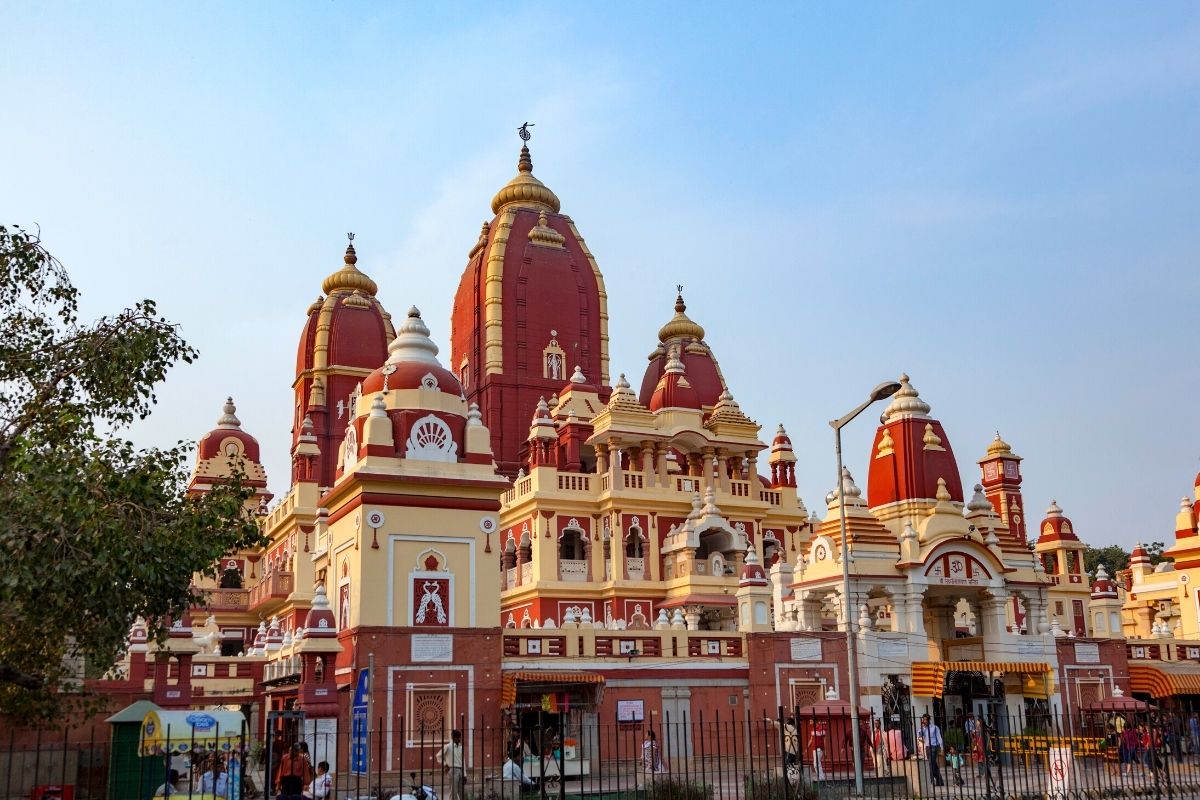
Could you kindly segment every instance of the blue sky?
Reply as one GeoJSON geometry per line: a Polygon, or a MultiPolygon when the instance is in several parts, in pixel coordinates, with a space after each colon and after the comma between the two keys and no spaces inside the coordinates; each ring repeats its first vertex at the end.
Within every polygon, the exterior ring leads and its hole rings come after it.
{"type": "MultiPolygon", "coordinates": [[[[198,437],[214,424],[226,394],[235,395],[243,423],[262,443],[274,491],[286,490],[292,370],[304,310],[339,263],[347,230],[356,232],[360,261],[393,314],[418,304],[445,354],[452,293],[493,194],[515,171],[517,124],[533,120],[535,173],[558,193],[601,264],[610,298],[613,371],[639,376],[681,282],[693,317],[703,324],[736,398],[767,435],[782,420],[797,446],[801,494],[812,507],[833,484],[832,441],[826,422],[851,407],[877,382],[906,370],[949,432],[966,485],[979,479],[975,464],[997,428],[1025,460],[1025,497],[1033,520],[1055,498],[1093,544],[1171,540],[1175,512],[1200,466],[1196,315],[1200,297],[1200,7],[1193,4],[758,4],[405,4],[321,3],[9,4],[0,13],[1,128],[0,215],[6,223],[40,224],[46,241],[71,271],[94,315],[152,296],[203,353],[199,363],[174,370],[152,418],[132,431],[143,445],[198,437]]],[[[864,474],[874,414],[847,430],[848,467],[864,474]]]]}

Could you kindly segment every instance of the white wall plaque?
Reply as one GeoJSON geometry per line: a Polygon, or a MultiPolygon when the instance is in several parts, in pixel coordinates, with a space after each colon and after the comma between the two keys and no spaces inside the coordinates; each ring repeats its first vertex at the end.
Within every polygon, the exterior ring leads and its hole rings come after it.
{"type": "Polygon", "coordinates": [[[444,662],[451,662],[453,658],[453,634],[414,634],[411,638],[411,661],[415,663],[444,662]]]}
{"type": "Polygon", "coordinates": [[[1019,655],[1024,656],[1040,656],[1044,654],[1044,645],[1039,636],[1036,640],[1030,641],[1021,641],[1018,646],[1019,655]]]}
{"type": "Polygon", "coordinates": [[[642,722],[644,719],[644,701],[640,700],[617,700],[617,718],[619,722],[642,722]]]}
{"type": "Polygon", "coordinates": [[[791,661],[820,661],[822,657],[821,639],[800,638],[798,637],[792,639],[790,643],[791,657],[791,661]]]}
{"type": "Polygon", "coordinates": [[[1101,664],[1099,646],[1097,643],[1077,643],[1074,645],[1076,662],[1080,664],[1101,664]]]}
{"type": "Polygon", "coordinates": [[[880,659],[899,660],[903,662],[908,660],[908,647],[906,639],[900,639],[880,638],[878,651],[880,659]]]}

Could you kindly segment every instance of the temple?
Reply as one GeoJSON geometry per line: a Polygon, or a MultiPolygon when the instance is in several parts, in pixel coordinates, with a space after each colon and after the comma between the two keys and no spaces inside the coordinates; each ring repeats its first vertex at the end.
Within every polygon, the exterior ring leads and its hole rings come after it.
{"type": "MultiPolygon", "coordinates": [[[[125,660],[96,686],[120,699],[150,698],[166,709],[240,705],[259,735],[296,717],[345,725],[363,691],[391,716],[380,770],[399,772],[422,740],[474,720],[521,729],[549,722],[575,741],[565,771],[582,775],[597,767],[598,746],[588,738],[597,721],[648,722],[807,707],[848,696],[847,630],[858,653],[859,702],[889,720],[926,706],[945,719],[977,712],[1034,720],[1053,714],[1073,715],[1121,693],[1169,705],[1200,699],[1200,605],[1190,584],[1200,578],[1200,475],[1176,517],[1174,542],[1156,567],[1140,545],[1129,564],[1085,570],[1082,534],[1053,500],[1039,524],[1030,526],[1020,458],[1002,438],[965,444],[981,457],[964,474],[947,431],[907,374],[887,403],[868,452],[854,453],[820,508],[807,509],[798,496],[797,459],[833,459],[795,448],[782,423],[763,428],[735,398],[716,358],[722,335],[698,321],[720,319],[719,310],[689,311],[681,287],[660,328],[621,332],[651,347],[639,381],[634,364],[610,379],[607,296],[598,263],[555,194],[533,172],[532,155],[524,145],[516,174],[491,200],[491,217],[472,240],[454,302],[447,361],[415,307],[395,326],[351,243],[298,324],[289,486],[277,499],[269,493],[258,442],[243,427],[231,398],[200,444],[189,492],[202,492],[240,466],[257,493],[246,509],[261,522],[268,544],[223,559],[218,580],[197,580],[208,602],[175,622],[165,642],[150,642],[143,620],[134,624],[125,660]]],[[[343,768],[349,755],[329,743],[325,755],[343,768]]],[[[832,763],[849,757],[838,742],[832,763]]]]}

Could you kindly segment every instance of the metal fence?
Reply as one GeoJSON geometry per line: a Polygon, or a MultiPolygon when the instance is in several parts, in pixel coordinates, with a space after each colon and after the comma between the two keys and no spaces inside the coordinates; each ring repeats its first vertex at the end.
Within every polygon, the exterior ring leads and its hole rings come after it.
{"type": "MultiPolygon", "coordinates": [[[[731,714],[629,721],[580,714],[583,724],[569,728],[560,714],[524,715],[523,720],[433,720],[433,725],[410,726],[403,716],[356,726],[345,720],[272,719],[270,734],[262,738],[240,731],[220,746],[189,745],[148,753],[144,739],[121,740],[104,726],[85,736],[73,730],[0,739],[0,799],[141,800],[172,782],[176,798],[220,796],[232,800],[313,793],[316,766],[328,762],[331,797],[415,800],[562,800],[595,797],[607,800],[832,800],[854,794],[850,716],[808,708],[753,717],[731,714]],[[458,730],[461,752],[455,749],[450,730],[458,730]]],[[[1043,712],[1031,717],[991,712],[986,718],[944,719],[940,704],[925,725],[921,710],[857,720],[863,743],[864,796],[881,800],[907,798],[1088,799],[1110,797],[1200,798],[1200,720],[1191,714],[1148,711],[1102,712],[1071,720],[1043,712]]]]}

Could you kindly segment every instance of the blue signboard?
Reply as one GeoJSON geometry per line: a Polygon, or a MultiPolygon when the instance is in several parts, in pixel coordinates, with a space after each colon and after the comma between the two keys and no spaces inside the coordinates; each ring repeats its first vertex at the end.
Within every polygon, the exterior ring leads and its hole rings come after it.
{"type": "Polygon", "coordinates": [[[368,771],[368,706],[370,690],[370,670],[364,668],[360,672],[351,709],[350,774],[365,775],[368,771]]]}

